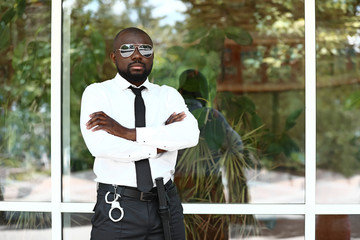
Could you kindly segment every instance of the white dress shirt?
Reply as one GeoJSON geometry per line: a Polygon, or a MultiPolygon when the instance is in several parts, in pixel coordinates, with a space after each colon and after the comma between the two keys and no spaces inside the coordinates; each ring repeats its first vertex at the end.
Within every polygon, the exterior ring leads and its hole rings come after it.
{"type": "Polygon", "coordinates": [[[136,128],[136,141],[130,141],[110,134],[103,130],[93,131],[86,129],[86,123],[90,119],[89,115],[95,112],[102,111],[119,123],[123,126],[129,128],[135,128],[134,104],[135,94],[129,89],[130,83],[117,74],[113,79],[104,82],[91,84],[85,90],[82,97],[80,123],[81,131],[86,144],[90,152],[95,158],[93,170],[96,175],[95,181],[103,183],[122,185],[136,187],[136,172],[134,162],[145,158],[149,158],[152,178],[163,177],[165,182],[173,178],[174,171],[177,157],[177,150],[194,146],[198,143],[199,133],[197,121],[189,111],[182,97],[177,90],[168,86],[161,86],[151,83],[147,80],[142,84],[147,88],[142,91],[142,96],[144,100],[146,109],[146,127],[136,128]],[[184,120],[167,125],[164,123],[173,112],[177,113],[185,112],[186,116],[184,120]],[[164,153],[157,154],[157,148],[168,151],[164,153]]]}

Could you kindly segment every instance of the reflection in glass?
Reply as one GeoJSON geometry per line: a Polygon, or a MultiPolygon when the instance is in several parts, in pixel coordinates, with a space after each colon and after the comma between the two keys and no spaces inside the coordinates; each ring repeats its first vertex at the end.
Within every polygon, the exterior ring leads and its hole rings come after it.
{"type": "Polygon", "coordinates": [[[50,55],[50,1],[42,1],[10,0],[0,2],[1,16],[0,51],[1,55],[0,66],[0,201],[49,201],[51,192],[50,175],[50,55]]]}
{"type": "Polygon", "coordinates": [[[79,128],[79,117],[81,95],[86,85],[112,78],[117,72],[108,56],[112,49],[113,36],[120,30],[118,26],[137,26],[146,30],[154,40],[155,57],[153,71],[148,80],[161,85],[165,84],[179,89],[185,98],[185,91],[194,90],[193,85],[188,89],[181,89],[181,75],[184,71],[192,69],[201,74],[206,86],[194,99],[187,98],[187,105],[192,109],[191,103],[198,104],[199,97],[203,100],[193,111],[202,129],[200,143],[197,148],[187,150],[179,155],[177,168],[178,172],[175,179],[184,202],[197,202],[276,203],[304,203],[304,1],[291,1],[286,5],[269,1],[253,2],[249,1],[227,2],[208,1],[194,5],[189,1],[176,1],[176,5],[169,5],[169,9],[187,9],[180,21],[169,21],[172,11],[160,11],[166,21],[160,21],[159,14],[160,4],[151,7],[143,2],[129,15],[133,3],[129,2],[126,6],[115,1],[76,1],[64,0],[63,33],[63,111],[64,201],[94,201],[94,195],[86,197],[79,185],[87,189],[95,189],[94,178],[92,171],[93,157],[89,154],[81,136],[79,128]],[[182,2],[187,4],[181,8],[177,6],[182,2]],[[214,9],[210,14],[206,9],[214,9]],[[199,189],[204,192],[193,192],[199,189]],[[115,4],[117,11],[113,11],[115,4]]]}
{"type": "Polygon", "coordinates": [[[0,224],[1,240],[20,240],[24,239],[43,240],[47,240],[51,239],[51,213],[33,212],[0,212],[0,224]]]}
{"type": "Polygon", "coordinates": [[[319,203],[359,203],[358,188],[360,181],[360,134],[360,126],[357,120],[360,116],[359,106],[360,88],[360,32],[358,27],[360,8],[358,1],[345,1],[340,5],[330,1],[316,1],[317,10],[316,15],[317,59],[317,181],[317,195],[315,200],[319,203]]]}
{"type": "Polygon", "coordinates": [[[251,224],[243,224],[247,219],[253,217],[249,215],[233,215],[229,216],[209,215],[185,215],[185,222],[187,234],[187,239],[207,239],[211,240],[224,239],[249,239],[253,240],[268,239],[290,239],[297,240],[304,239],[304,217],[296,215],[283,216],[261,215],[255,216],[256,221],[251,224]]]}
{"type": "Polygon", "coordinates": [[[91,226],[91,220],[92,214],[70,213],[64,213],[63,216],[63,240],[73,240],[84,239],[88,239],[90,238],[91,226]]]}
{"type": "Polygon", "coordinates": [[[339,240],[356,239],[360,238],[360,215],[318,215],[316,219],[316,240],[339,240]]]}
{"type": "MultiPolygon", "coordinates": [[[[243,239],[257,240],[264,239],[280,239],[297,240],[304,239],[304,217],[301,215],[255,215],[257,216],[244,215],[185,215],[185,222],[187,234],[187,239],[207,239],[211,240],[224,239],[243,239]],[[250,218],[257,220],[246,225],[243,222],[250,218]]],[[[91,220],[92,214],[81,214],[67,213],[63,215],[64,223],[64,240],[88,239],[91,231],[91,220]]]]}
{"type": "Polygon", "coordinates": [[[190,149],[179,155],[176,180],[183,202],[235,202],[242,203],[273,202],[300,203],[304,202],[304,69],[303,1],[298,1],[285,6],[267,2],[223,3],[219,7],[216,2],[195,5],[189,10],[184,33],[184,41],[191,43],[190,47],[182,45],[172,48],[167,60],[171,61],[170,56],[180,60],[173,65],[173,71],[181,74],[173,77],[179,80],[179,89],[192,112],[198,119],[201,135],[200,141],[197,147],[190,149]],[[183,79],[182,75],[190,69],[196,70],[183,79]],[[215,11],[210,14],[206,11],[209,7],[215,11]],[[282,12],[281,17],[276,15],[275,10],[282,12]],[[226,9],[226,17],[222,12],[226,9]]]}

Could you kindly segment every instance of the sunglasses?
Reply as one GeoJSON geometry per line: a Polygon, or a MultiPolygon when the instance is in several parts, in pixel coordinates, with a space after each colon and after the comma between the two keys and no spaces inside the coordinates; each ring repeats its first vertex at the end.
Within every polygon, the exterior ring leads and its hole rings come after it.
{"type": "Polygon", "coordinates": [[[119,50],[122,57],[129,57],[135,52],[136,48],[137,48],[141,55],[147,58],[151,57],[153,53],[153,48],[151,45],[147,44],[125,44],[121,45],[120,49],[116,49],[119,50]]]}

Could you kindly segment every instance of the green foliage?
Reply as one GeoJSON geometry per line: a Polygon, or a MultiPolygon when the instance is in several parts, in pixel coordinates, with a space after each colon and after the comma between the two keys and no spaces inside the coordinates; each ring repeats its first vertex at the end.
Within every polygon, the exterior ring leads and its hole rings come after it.
{"type": "MultiPolygon", "coordinates": [[[[37,2],[21,0],[10,0],[0,2],[0,52],[2,56],[0,62],[0,167],[7,169],[21,169],[21,173],[10,174],[7,179],[23,181],[34,179],[34,175],[38,173],[49,176],[51,172],[42,170],[48,162],[42,159],[50,157],[50,60],[50,1],[37,2]],[[33,4],[37,6],[32,8],[33,4]]],[[[11,225],[15,228],[47,228],[51,226],[50,213],[8,212],[3,212],[0,217],[1,223],[11,225]]],[[[3,185],[0,190],[0,200],[4,200],[3,185]]]]}
{"type": "Polygon", "coordinates": [[[317,94],[317,163],[319,168],[325,169],[341,173],[348,177],[359,173],[360,167],[359,149],[360,149],[358,120],[359,116],[359,61],[358,43],[350,39],[357,39],[359,36],[359,0],[345,0],[343,1],[317,1],[316,8],[317,58],[317,83],[319,87],[317,94]]]}
{"type": "MultiPolygon", "coordinates": [[[[219,177],[219,168],[224,166],[226,179],[233,183],[230,187],[230,202],[246,202],[246,188],[243,169],[254,165],[252,158],[260,159],[261,165],[270,169],[278,169],[304,174],[303,123],[304,103],[301,97],[302,90],[291,93],[272,106],[265,93],[255,95],[247,94],[240,95],[227,92],[218,93],[216,88],[218,79],[222,72],[223,42],[230,39],[242,47],[257,44],[253,53],[243,54],[243,78],[261,84],[263,74],[267,75],[270,83],[303,83],[304,41],[304,1],[283,0],[245,1],[208,1],[182,0],[188,7],[186,20],[173,26],[159,26],[160,18],[152,17],[152,6],[146,1],[122,1],[126,8],[127,14],[112,12],[116,0],[100,1],[89,1],[77,0],[68,10],[71,25],[70,40],[70,107],[71,165],[73,172],[91,168],[93,160],[86,148],[79,130],[79,118],[81,94],[87,85],[114,77],[116,70],[108,56],[112,49],[112,38],[123,27],[136,26],[143,28],[154,38],[156,52],[154,69],[149,79],[153,82],[178,87],[180,74],[187,69],[196,69],[204,75],[209,86],[208,106],[220,109],[235,132],[240,135],[244,144],[244,153],[239,153],[236,145],[226,138],[223,122],[209,121],[210,111],[207,107],[193,112],[204,130],[198,147],[187,150],[183,156],[183,171],[193,178],[187,178],[184,186],[195,179],[195,189],[184,187],[183,197],[195,193],[189,201],[214,202],[225,202],[219,177]],[[99,4],[96,11],[87,8],[91,2],[99,4]]],[[[50,155],[50,1],[7,0],[0,3],[0,84],[0,154],[1,166],[35,168],[41,165],[40,160],[43,153],[50,155]]],[[[358,123],[359,91],[354,85],[337,87],[342,80],[358,79],[359,55],[346,39],[358,36],[359,23],[358,16],[359,0],[332,1],[316,1],[317,57],[317,82],[334,87],[318,90],[317,119],[318,166],[351,176],[360,170],[360,143],[358,123]]],[[[202,228],[208,219],[195,216],[195,226],[202,228]]],[[[229,220],[221,216],[214,221],[225,227],[229,220]]]]}
{"type": "Polygon", "coordinates": [[[348,177],[359,173],[360,165],[360,144],[358,120],[360,116],[360,113],[357,108],[346,108],[349,98],[354,97],[356,100],[356,94],[359,90],[359,86],[340,86],[336,88],[324,88],[317,91],[318,96],[317,121],[318,122],[317,127],[317,163],[320,168],[338,172],[348,177]]]}
{"type": "Polygon", "coordinates": [[[360,91],[358,90],[350,94],[346,100],[345,101],[345,109],[349,110],[358,109],[360,108],[360,91]]]}
{"type": "Polygon", "coordinates": [[[213,114],[210,110],[209,108],[201,108],[197,109],[192,112],[194,116],[198,121],[199,128],[205,130],[203,130],[205,134],[204,137],[207,144],[210,149],[217,149],[221,148],[225,138],[224,123],[220,121],[215,121],[211,119],[209,119],[209,115],[213,114]]]}
{"type": "Polygon", "coordinates": [[[248,96],[240,96],[230,93],[220,93],[217,101],[219,109],[223,109],[224,114],[230,123],[234,126],[239,124],[243,127],[238,130],[241,136],[245,136],[255,130],[259,132],[256,135],[256,139],[252,139],[252,142],[243,141],[247,144],[251,144],[256,151],[255,154],[261,159],[260,164],[264,167],[272,169],[286,169],[296,174],[303,174],[304,168],[304,159],[298,157],[301,155],[301,149],[297,139],[293,137],[291,131],[296,125],[298,118],[304,113],[302,108],[294,110],[289,114],[285,118],[283,129],[279,131],[271,129],[265,122],[259,114],[255,104],[248,96]]]}
{"type": "MultiPolygon", "coordinates": [[[[191,111],[198,120],[200,131],[200,137],[198,145],[180,152],[176,168],[175,180],[182,201],[187,202],[220,203],[249,203],[249,196],[245,169],[250,167],[249,163],[252,162],[252,157],[256,156],[256,149],[252,147],[251,143],[258,131],[249,133],[243,137],[243,143],[237,133],[242,126],[234,126],[235,130],[230,127],[220,113],[212,109],[203,107],[191,111]],[[228,192],[227,197],[223,192],[228,192]],[[225,179],[226,185],[222,179],[225,179]]],[[[223,215],[214,216],[206,215],[191,215],[185,217],[186,230],[188,238],[201,239],[206,239],[211,238],[220,239],[227,238],[227,230],[230,223],[241,223],[256,230],[257,224],[253,216],[236,216],[230,217],[223,215]]],[[[242,236],[246,236],[250,232],[243,232],[242,236]]]]}
{"type": "Polygon", "coordinates": [[[3,217],[5,219],[1,219],[0,222],[2,222],[2,221],[8,225],[14,227],[14,229],[41,229],[50,228],[51,226],[51,213],[35,212],[6,212],[3,217]]]}
{"type": "Polygon", "coordinates": [[[289,115],[286,119],[285,127],[284,132],[288,131],[289,130],[295,126],[296,125],[296,121],[301,114],[302,114],[303,110],[304,109],[296,109],[296,110],[289,114],[289,115]]]}
{"type": "Polygon", "coordinates": [[[242,45],[251,45],[253,41],[253,40],[249,32],[245,30],[238,27],[231,26],[224,29],[226,37],[230,39],[235,41],[237,44],[242,45]]]}
{"type": "Polygon", "coordinates": [[[258,128],[262,126],[263,122],[257,112],[255,103],[249,97],[245,96],[239,96],[229,92],[223,92],[218,94],[217,104],[219,109],[222,109],[222,111],[227,118],[229,122],[235,125],[241,122],[244,127],[245,131],[250,131],[258,128]]]}
{"type": "Polygon", "coordinates": [[[258,234],[258,230],[256,225],[250,225],[250,223],[254,218],[250,215],[203,215],[199,214],[193,215],[188,214],[184,215],[185,223],[185,227],[187,239],[225,239],[229,239],[229,224],[236,224],[242,226],[246,223],[249,224],[245,229],[245,227],[237,229],[237,236],[240,236],[245,239],[252,236],[258,234]]]}
{"type": "Polygon", "coordinates": [[[215,88],[217,77],[220,72],[220,57],[218,52],[211,50],[207,51],[198,45],[192,45],[192,46],[185,48],[181,46],[173,46],[168,49],[166,55],[159,60],[159,56],[156,60],[156,64],[150,77],[153,78],[155,83],[160,84],[166,84],[178,88],[180,75],[186,70],[191,69],[195,69],[201,72],[205,77],[208,82],[209,87],[209,99],[208,103],[212,105],[212,99],[214,99],[216,94],[216,86],[215,88]]]}
{"type": "Polygon", "coordinates": [[[186,70],[193,69],[200,71],[205,77],[208,82],[209,87],[209,97],[208,102],[211,107],[216,94],[216,87],[217,79],[220,74],[221,66],[221,56],[223,51],[225,38],[229,38],[242,45],[248,45],[252,43],[252,38],[249,32],[237,27],[229,26],[231,27],[219,28],[215,27],[207,28],[202,27],[185,29],[184,42],[180,45],[176,45],[169,47],[164,57],[160,59],[156,59],[157,64],[153,71],[152,76],[156,76],[155,82],[159,84],[166,84],[177,88],[180,75],[186,70]],[[184,43],[189,44],[187,48],[183,47],[184,43]]]}
{"type": "Polygon", "coordinates": [[[36,17],[26,10],[26,1],[20,0],[1,3],[1,12],[0,51],[4,56],[1,61],[1,82],[2,86],[0,89],[1,108],[0,129],[1,134],[0,143],[0,151],[1,165],[11,167],[22,167],[29,170],[33,168],[38,168],[42,166],[41,158],[43,154],[49,155],[50,149],[50,50],[49,28],[50,21],[46,21],[51,16],[48,14],[44,14],[41,19],[37,19],[41,22],[36,29],[25,30],[26,22],[21,16],[26,12],[29,18],[36,17]]]}

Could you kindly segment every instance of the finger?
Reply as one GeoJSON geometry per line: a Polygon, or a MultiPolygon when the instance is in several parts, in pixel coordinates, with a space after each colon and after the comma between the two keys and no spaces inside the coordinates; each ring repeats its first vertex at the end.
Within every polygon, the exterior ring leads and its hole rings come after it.
{"type": "Polygon", "coordinates": [[[172,123],[172,120],[175,115],[176,117],[176,113],[174,111],[174,114],[173,112],[165,122],[165,125],[172,123]]]}
{"type": "Polygon", "coordinates": [[[186,116],[187,115],[183,112],[182,112],[178,114],[173,118],[173,121],[182,121],[186,116]]]}
{"type": "Polygon", "coordinates": [[[95,112],[89,115],[91,119],[92,118],[96,116],[108,116],[102,111],[97,111],[99,112],[95,112]]]}
{"type": "Polygon", "coordinates": [[[182,112],[178,114],[178,118],[183,119],[187,116],[186,115],[184,112],[182,112]]]}
{"type": "Polygon", "coordinates": [[[102,126],[97,126],[91,129],[92,133],[93,132],[97,131],[102,130],[102,126]]]}
{"type": "Polygon", "coordinates": [[[86,123],[87,130],[88,129],[89,129],[97,125],[97,124],[99,120],[100,119],[96,117],[91,119],[86,123]]]}
{"type": "Polygon", "coordinates": [[[177,121],[178,117],[176,114],[175,116],[173,116],[169,119],[168,124],[169,124],[173,123],[177,121]]]}
{"type": "Polygon", "coordinates": [[[94,126],[94,123],[97,123],[99,121],[104,121],[109,117],[106,114],[98,112],[99,113],[94,113],[90,115],[91,118],[86,124],[87,127],[94,126]]]}
{"type": "Polygon", "coordinates": [[[169,116],[168,120],[170,121],[172,119],[176,116],[176,113],[174,112],[169,116]]]}
{"type": "Polygon", "coordinates": [[[173,115],[175,114],[173,114],[170,116],[166,123],[166,125],[169,124],[176,122],[182,121],[186,116],[187,115],[183,112],[173,115]]]}
{"type": "Polygon", "coordinates": [[[109,133],[110,133],[110,130],[106,127],[108,126],[103,125],[99,125],[97,126],[90,130],[94,132],[96,131],[103,130],[109,133]]]}
{"type": "Polygon", "coordinates": [[[109,126],[107,122],[99,122],[97,125],[93,126],[94,127],[90,130],[95,131],[103,130],[109,133],[113,132],[112,131],[112,128],[109,126]]]}
{"type": "Polygon", "coordinates": [[[96,126],[102,125],[106,125],[107,124],[106,119],[98,118],[94,118],[90,120],[89,120],[87,124],[86,123],[87,129],[90,129],[96,126]]]}

